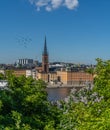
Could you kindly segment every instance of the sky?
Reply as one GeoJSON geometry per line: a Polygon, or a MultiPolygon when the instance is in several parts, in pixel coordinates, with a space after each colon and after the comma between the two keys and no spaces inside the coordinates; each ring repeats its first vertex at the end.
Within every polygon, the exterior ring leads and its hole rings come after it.
{"type": "Polygon", "coordinates": [[[24,58],[30,58],[41,61],[44,43],[45,35],[47,40],[47,46],[49,54],[49,61],[52,62],[56,61],[67,62],[77,63],[90,64],[94,64],[96,58],[101,58],[104,60],[110,59],[110,0],[0,0],[0,63],[14,63],[17,59],[24,58]]]}

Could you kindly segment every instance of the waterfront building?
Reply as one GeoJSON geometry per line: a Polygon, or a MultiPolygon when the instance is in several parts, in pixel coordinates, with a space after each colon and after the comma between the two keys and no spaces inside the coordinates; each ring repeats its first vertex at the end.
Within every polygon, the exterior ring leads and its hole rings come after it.
{"type": "MultiPolygon", "coordinates": [[[[34,68],[30,67],[31,68],[25,67],[13,68],[12,66],[7,68],[10,70],[12,70],[12,72],[14,75],[18,77],[23,75],[27,77],[31,76],[32,77],[37,80],[40,79],[41,79],[47,83],[49,84],[53,84],[60,85],[58,84],[65,85],[83,85],[89,83],[93,83],[93,75],[86,72],[85,71],[86,67],[84,65],[79,67],[72,66],[71,64],[65,65],[67,64],[61,64],[57,63],[52,65],[51,63],[50,66],[51,70],[49,70],[49,56],[47,46],[46,36],[44,42],[44,47],[42,55],[42,63],[37,64],[34,68]]],[[[17,63],[21,65],[30,64],[34,63],[32,59],[19,59],[17,63]]],[[[5,72],[1,70],[0,73],[4,73],[5,72]]]]}
{"type": "Polygon", "coordinates": [[[80,72],[66,71],[57,71],[57,73],[58,81],[64,83],[62,84],[75,85],[83,85],[89,83],[93,83],[93,75],[85,72],[80,72]]]}
{"type": "Polygon", "coordinates": [[[49,82],[49,74],[47,73],[39,72],[38,74],[37,72],[36,78],[37,80],[41,79],[47,83],[49,82]]]}
{"type": "Polygon", "coordinates": [[[51,84],[49,83],[55,84],[59,84],[59,83],[63,85],[63,84],[66,85],[83,85],[87,83],[93,83],[93,75],[85,72],[86,71],[82,71],[82,69],[76,69],[72,70],[71,68],[63,68],[64,66],[59,70],[57,70],[54,72],[49,71],[49,60],[48,60],[49,58],[47,49],[46,36],[45,38],[44,45],[44,49],[42,55],[42,65],[36,68],[38,72],[36,75],[36,78],[37,80],[40,79],[44,80],[45,82],[51,84]]]}

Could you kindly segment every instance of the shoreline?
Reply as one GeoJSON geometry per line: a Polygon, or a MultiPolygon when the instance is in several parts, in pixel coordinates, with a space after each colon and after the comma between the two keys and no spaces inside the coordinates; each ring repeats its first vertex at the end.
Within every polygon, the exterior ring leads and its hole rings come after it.
{"type": "Polygon", "coordinates": [[[47,88],[81,88],[87,86],[85,85],[47,85],[47,88]]]}

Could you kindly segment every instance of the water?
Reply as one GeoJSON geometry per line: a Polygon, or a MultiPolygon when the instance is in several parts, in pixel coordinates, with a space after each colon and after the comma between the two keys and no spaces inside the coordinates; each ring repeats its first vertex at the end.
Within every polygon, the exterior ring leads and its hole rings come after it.
{"type": "Polygon", "coordinates": [[[63,99],[68,96],[70,92],[73,87],[68,87],[70,88],[66,87],[63,87],[59,88],[48,88],[46,89],[48,94],[48,100],[51,101],[55,101],[63,99]]]}

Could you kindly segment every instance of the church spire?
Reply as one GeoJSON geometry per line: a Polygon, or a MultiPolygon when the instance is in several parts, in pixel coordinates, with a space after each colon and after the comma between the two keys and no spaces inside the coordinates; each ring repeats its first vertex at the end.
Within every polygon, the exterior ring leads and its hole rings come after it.
{"type": "Polygon", "coordinates": [[[49,71],[49,64],[48,61],[49,63],[48,58],[48,53],[47,49],[46,36],[45,37],[44,48],[42,56],[42,71],[46,73],[50,72],[49,71]]]}
{"type": "Polygon", "coordinates": [[[45,37],[44,48],[43,55],[48,55],[47,47],[46,36],[45,37]]]}

